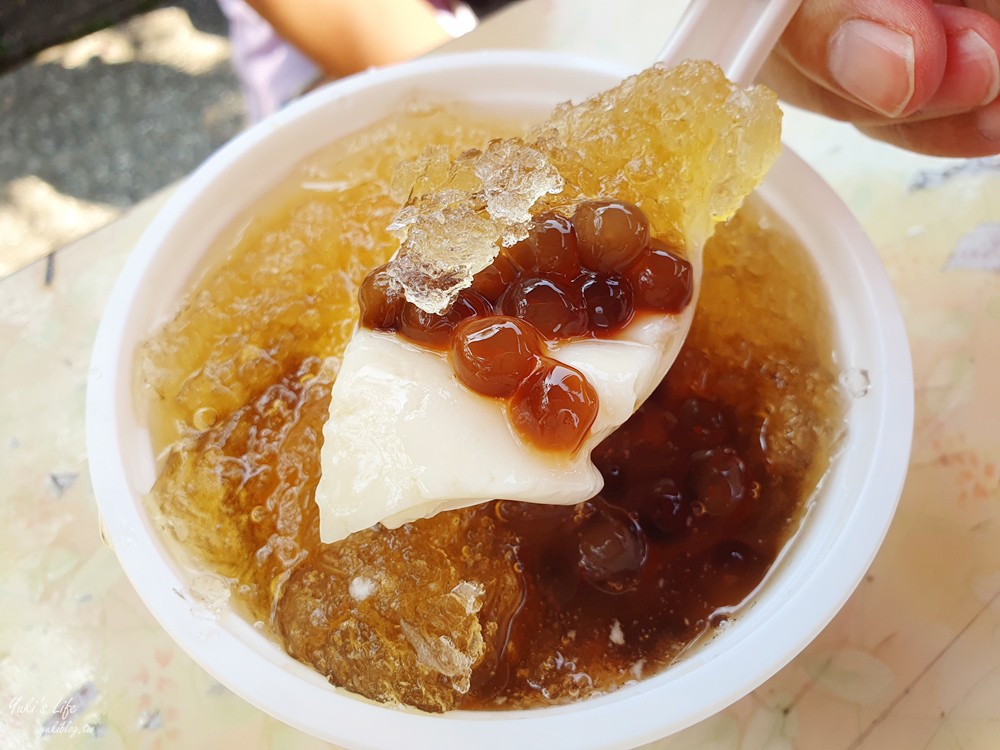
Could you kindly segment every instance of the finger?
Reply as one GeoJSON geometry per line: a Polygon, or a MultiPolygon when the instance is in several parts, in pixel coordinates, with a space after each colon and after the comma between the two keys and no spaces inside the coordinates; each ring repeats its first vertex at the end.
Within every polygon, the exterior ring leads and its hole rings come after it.
{"type": "MultiPolygon", "coordinates": [[[[934,119],[958,113],[955,108],[932,111],[926,108],[904,118],[889,119],[861,105],[855,104],[807,79],[789,62],[777,56],[772,56],[766,63],[757,81],[778,92],[786,103],[836,119],[852,123],[861,127],[877,127],[893,124],[903,124],[934,119]]],[[[963,111],[973,107],[961,107],[963,111]]]]}
{"type": "Polygon", "coordinates": [[[771,55],[766,62],[757,80],[777,92],[783,101],[800,108],[819,113],[832,118],[860,125],[882,126],[887,123],[887,118],[864,105],[858,104],[808,78],[788,59],[780,55],[771,55]]]}
{"type": "Polygon", "coordinates": [[[967,0],[964,4],[968,8],[979,11],[991,16],[1000,22],[1000,0],[967,0]]]}
{"type": "Polygon", "coordinates": [[[996,102],[989,106],[966,114],[947,117],[936,116],[916,114],[902,121],[892,121],[848,101],[801,76],[788,61],[772,56],[762,72],[761,82],[780,91],[785,102],[856,124],[861,131],[872,137],[898,146],[933,155],[959,157],[975,157],[1000,153],[1000,103],[996,102]]]}
{"type": "Polygon", "coordinates": [[[872,137],[911,151],[939,156],[964,157],[982,157],[1000,153],[1000,100],[987,106],[967,113],[920,122],[896,123],[879,126],[860,126],[861,131],[872,137]]]}
{"type": "MultiPolygon", "coordinates": [[[[1000,65],[998,59],[1000,48],[1000,22],[982,10],[989,10],[983,0],[979,3],[984,9],[977,11],[962,7],[960,0],[953,0],[948,8],[939,4],[936,13],[946,38],[945,68],[938,87],[926,104],[914,113],[905,117],[905,121],[922,120],[963,111],[993,101],[1000,86],[1000,65]]],[[[842,119],[864,124],[878,124],[880,116],[864,105],[838,101],[840,95],[815,82],[814,78],[804,79],[801,70],[788,55],[773,55],[768,61],[760,80],[778,91],[786,101],[842,119]]],[[[999,7],[993,9],[1000,15],[1000,0],[987,0],[999,7]]],[[[966,0],[968,6],[973,0],[966,0]]]]}
{"type": "Polygon", "coordinates": [[[1000,0],[937,0],[939,5],[966,7],[970,9],[979,11],[983,13],[992,16],[995,20],[1000,20],[1000,0]]]}
{"type": "Polygon", "coordinates": [[[945,71],[947,44],[945,32],[931,0],[805,0],[780,41],[777,52],[814,83],[859,105],[887,117],[894,118],[911,114],[929,102],[939,87],[945,71]]]}
{"type": "Polygon", "coordinates": [[[987,104],[996,99],[1000,89],[1000,22],[981,12],[962,7],[950,7],[940,6],[937,10],[945,31],[947,40],[947,57],[945,70],[940,86],[928,103],[921,109],[922,113],[958,112],[987,104]]]}

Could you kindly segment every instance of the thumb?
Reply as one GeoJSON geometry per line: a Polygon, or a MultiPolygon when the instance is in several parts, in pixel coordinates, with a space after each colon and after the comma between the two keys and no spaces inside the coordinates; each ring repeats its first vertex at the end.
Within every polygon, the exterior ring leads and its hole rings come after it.
{"type": "Polygon", "coordinates": [[[812,82],[832,93],[886,117],[895,118],[908,116],[932,99],[944,76],[947,56],[947,38],[930,0],[806,0],[782,37],[777,50],[778,55],[812,82]]]}

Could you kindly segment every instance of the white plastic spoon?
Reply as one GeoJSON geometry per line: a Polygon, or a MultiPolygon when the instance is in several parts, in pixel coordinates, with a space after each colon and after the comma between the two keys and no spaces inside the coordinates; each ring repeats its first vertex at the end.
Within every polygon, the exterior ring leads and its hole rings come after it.
{"type": "Polygon", "coordinates": [[[673,66],[687,59],[705,59],[718,63],[731,81],[744,86],[751,85],[791,19],[803,0],[691,0],[680,21],[655,60],[673,66]]]}

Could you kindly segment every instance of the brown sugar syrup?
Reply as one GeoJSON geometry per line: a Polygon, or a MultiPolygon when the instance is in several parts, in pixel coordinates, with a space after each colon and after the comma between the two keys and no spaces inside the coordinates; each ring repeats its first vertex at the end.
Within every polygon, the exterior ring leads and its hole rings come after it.
{"type": "Polygon", "coordinates": [[[760,202],[752,200],[706,246],[703,285],[692,332],[670,375],[631,420],[593,452],[607,484],[599,496],[577,507],[554,508],[499,502],[443,514],[393,530],[376,527],[329,546],[320,544],[314,494],[331,383],[357,318],[356,294],[363,277],[392,253],[395,241],[384,229],[400,205],[391,185],[394,166],[434,143],[454,153],[515,129],[458,107],[411,111],[312,156],[247,219],[223,235],[184,309],[138,354],[154,445],[165,458],[149,501],[166,527],[206,568],[231,580],[235,602],[251,621],[259,621],[293,655],[339,684],[376,700],[402,702],[435,712],[452,708],[520,708],[564,702],[611,690],[664,668],[692,643],[712,632],[757,588],[798,526],[843,431],[844,400],[837,384],[833,327],[820,282],[807,254],[760,202]],[[472,613],[455,594],[466,583],[483,589],[472,613]],[[441,638],[449,639],[454,651],[434,651],[441,638]]]}

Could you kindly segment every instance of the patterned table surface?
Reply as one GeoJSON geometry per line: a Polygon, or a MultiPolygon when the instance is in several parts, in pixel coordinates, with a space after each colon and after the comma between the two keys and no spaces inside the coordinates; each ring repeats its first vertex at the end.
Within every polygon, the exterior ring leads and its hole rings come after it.
{"type": "MultiPolygon", "coordinates": [[[[830,182],[870,232],[890,275],[904,312],[913,352],[916,384],[916,433],[909,475],[896,519],[869,574],[839,615],[803,653],[755,692],[702,724],[650,747],[680,749],[905,750],[911,748],[994,750],[1000,747],[1000,304],[1000,159],[957,161],[919,157],[866,140],[851,128],[793,111],[786,117],[786,141],[830,182]]],[[[140,603],[110,550],[102,544],[87,470],[82,418],[89,354],[100,315],[125,256],[167,196],[160,194],[100,231],[0,283],[0,748],[277,748],[292,750],[325,746],[256,710],[207,675],[173,644],[140,603]]],[[[680,0],[528,0],[453,45],[454,49],[511,46],[563,49],[639,64],[651,59],[680,10],[680,0]]]]}

